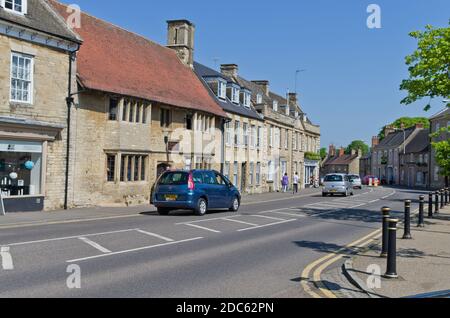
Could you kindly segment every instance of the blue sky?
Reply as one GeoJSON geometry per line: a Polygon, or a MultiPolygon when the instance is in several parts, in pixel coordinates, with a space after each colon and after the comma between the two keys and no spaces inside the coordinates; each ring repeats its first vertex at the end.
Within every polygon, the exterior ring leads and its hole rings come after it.
{"type": "Polygon", "coordinates": [[[338,146],[349,144],[352,140],[359,139],[370,142],[372,136],[378,134],[379,128],[401,116],[429,116],[443,107],[440,101],[434,101],[432,110],[426,113],[422,110],[427,101],[409,106],[399,105],[405,93],[399,91],[399,84],[408,74],[403,58],[415,50],[416,42],[407,35],[410,31],[423,29],[426,24],[437,26],[447,26],[450,18],[450,0],[344,0],[340,1],[330,0],[228,0],[224,1],[184,0],[159,1],[137,0],[127,1],[87,0],[62,1],[77,4],[85,11],[147,37],[164,45],[166,41],[166,19],[188,19],[196,24],[195,60],[212,67],[222,63],[235,63],[239,65],[240,75],[248,79],[266,79],[270,81],[271,90],[284,95],[287,89],[294,90],[296,69],[307,69],[300,74],[297,88],[303,108],[312,121],[322,126],[322,147],[332,143],[338,146]],[[375,3],[381,7],[382,29],[367,29],[367,5],[375,3]]]}

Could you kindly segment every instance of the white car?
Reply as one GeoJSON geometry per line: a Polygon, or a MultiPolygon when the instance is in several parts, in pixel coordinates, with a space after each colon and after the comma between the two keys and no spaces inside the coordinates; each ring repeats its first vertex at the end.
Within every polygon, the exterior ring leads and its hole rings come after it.
{"type": "Polygon", "coordinates": [[[362,189],[362,180],[359,175],[349,175],[348,178],[349,176],[350,181],[355,189],[362,189]]]}
{"type": "Polygon", "coordinates": [[[322,192],[322,196],[325,197],[329,195],[334,196],[332,195],[338,194],[346,196],[353,195],[354,193],[353,186],[347,174],[330,174],[324,177],[324,183],[322,192]]]}

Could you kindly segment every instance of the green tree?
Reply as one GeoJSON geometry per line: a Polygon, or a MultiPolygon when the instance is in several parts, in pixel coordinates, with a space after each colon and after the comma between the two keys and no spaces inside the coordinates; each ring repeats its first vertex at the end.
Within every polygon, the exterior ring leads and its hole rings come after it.
{"type": "Polygon", "coordinates": [[[363,141],[359,140],[354,140],[346,149],[346,154],[350,154],[354,149],[357,153],[360,149],[361,150],[363,155],[364,155],[368,154],[370,149],[368,145],[363,141]]]}
{"type": "MultiPolygon", "coordinates": [[[[436,158],[436,162],[440,169],[439,174],[445,177],[446,184],[447,188],[449,184],[450,168],[450,138],[445,138],[444,140],[432,142],[432,145],[436,153],[435,160],[436,158]]],[[[438,138],[444,134],[448,135],[450,132],[450,127],[442,128],[437,132],[431,135],[434,138],[438,138]]]]}
{"type": "Polygon", "coordinates": [[[430,124],[428,119],[424,117],[403,117],[398,119],[389,125],[383,127],[378,135],[381,141],[385,138],[385,130],[387,126],[391,126],[398,129],[402,128],[402,127],[406,129],[409,128],[413,127],[417,124],[422,124],[425,128],[429,128],[430,124]]]}
{"type": "MultiPolygon", "coordinates": [[[[409,79],[403,81],[399,89],[408,91],[408,96],[402,100],[402,104],[408,105],[425,98],[429,98],[429,101],[424,110],[429,110],[431,107],[431,99],[436,98],[450,99],[450,78],[449,74],[450,58],[450,27],[440,28],[434,28],[430,25],[426,25],[425,31],[419,31],[411,32],[410,36],[418,41],[418,48],[413,54],[406,57],[406,64],[409,68],[409,79]]],[[[450,102],[447,102],[447,107],[450,107],[450,102]]]]}
{"type": "Polygon", "coordinates": [[[327,156],[328,155],[327,150],[326,148],[321,148],[320,151],[320,155],[322,160],[324,160],[327,156]]]}

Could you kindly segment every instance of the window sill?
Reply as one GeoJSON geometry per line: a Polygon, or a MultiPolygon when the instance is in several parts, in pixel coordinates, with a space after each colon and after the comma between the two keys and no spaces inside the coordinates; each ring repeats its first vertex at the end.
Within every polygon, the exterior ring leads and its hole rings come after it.
{"type": "Polygon", "coordinates": [[[35,105],[33,103],[29,102],[14,101],[10,101],[10,107],[22,107],[31,108],[35,105]]]}

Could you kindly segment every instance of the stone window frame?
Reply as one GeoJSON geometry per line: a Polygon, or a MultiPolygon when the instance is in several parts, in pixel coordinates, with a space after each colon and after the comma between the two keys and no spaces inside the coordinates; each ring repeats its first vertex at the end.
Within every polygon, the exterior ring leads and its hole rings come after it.
{"type": "Polygon", "coordinates": [[[143,183],[148,182],[149,178],[148,174],[149,172],[149,153],[136,153],[120,152],[117,153],[116,166],[116,173],[118,170],[118,176],[116,176],[116,182],[119,182],[123,184],[130,184],[143,183]],[[136,159],[138,159],[138,169],[136,175],[136,159]],[[137,174],[138,180],[134,180],[137,174]],[[128,173],[130,168],[130,174],[128,177],[128,173]]]}
{"type": "Polygon", "coordinates": [[[14,13],[14,14],[23,15],[27,14],[28,9],[27,5],[28,5],[27,0],[21,0],[21,5],[20,3],[21,11],[15,10],[17,0],[0,0],[0,6],[4,8],[6,11],[14,13]],[[11,2],[11,3],[13,7],[12,9],[6,7],[6,1],[11,2]]]}
{"type": "Polygon", "coordinates": [[[33,105],[34,101],[34,74],[35,60],[35,56],[28,54],[20,52],[15,51],[11,51],[10,64],[10,80],[9,87],[10,85],[9,95],[9,99],[11,103],[17,103],[29,105],[33,105]],[[15,56],[19,59],[30,60],[29,81],[28,79],[29,84],[28,101],[13,99],[12,96],[12,89],[13,91],[12,83],[13,79],[21,81],[28,81],[23,79],[13,77],[13,60],[15,56]]]}

